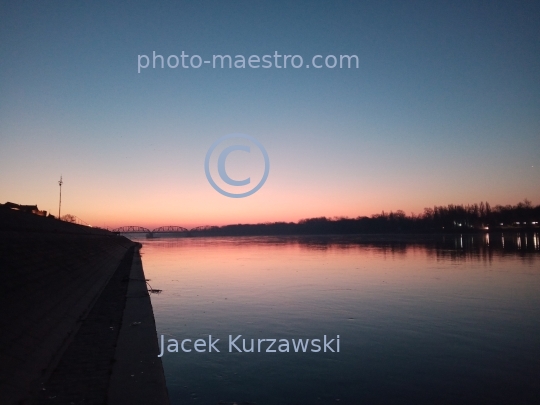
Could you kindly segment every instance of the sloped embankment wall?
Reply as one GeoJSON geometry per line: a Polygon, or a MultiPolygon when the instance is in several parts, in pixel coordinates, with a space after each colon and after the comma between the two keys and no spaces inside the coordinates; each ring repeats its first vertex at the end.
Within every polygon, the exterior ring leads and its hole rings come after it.
{"type": "Polygon", "coordinates": [[[0,212],[0,219],[0,359],[0,404],[23,403],[39,389],[41,382],[49,376],[75,334],[126,254],[136,244],[125,238],[111,233],[18,212],[0,212]]]}

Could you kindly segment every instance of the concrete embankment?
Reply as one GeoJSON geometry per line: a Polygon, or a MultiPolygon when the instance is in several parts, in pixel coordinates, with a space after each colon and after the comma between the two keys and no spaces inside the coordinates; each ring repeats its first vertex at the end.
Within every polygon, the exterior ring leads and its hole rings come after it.
{"type": "Polygon", "coordinates": [[[169,404],[162,367],[159,357],[155,325],[137,244],[123,237],[107,232],[19,212],[0,210],[0,270],[2,279],[0,289],[0,404],[169,404]]]}

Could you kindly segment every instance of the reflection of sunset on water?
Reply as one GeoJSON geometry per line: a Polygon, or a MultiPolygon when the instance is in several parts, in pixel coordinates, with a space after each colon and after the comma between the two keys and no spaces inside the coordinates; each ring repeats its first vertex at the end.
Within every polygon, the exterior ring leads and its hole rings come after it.
{"type": "MultiPolygon", "coordinates": [[[[279,307],[331,302],[338,291],[340,298],[353,301],[374,300],[394,300],[403,293],[425,298],[445,294],[470,291],[506,295],[505,288],[510,285],[515,289],[528,290],[527,284],[521,284],[514,271],[508,271],[515,259],[533,265],[539,259],[536,255],[521,257],[515,255],[522,249],[520,234],[511,238],[514,249],[508,252],[489,246],[489,236],[468,236],[446,237],[441,247],[410,243],[378,244],[337,242],[327,238],[255,238],[192,238],[143,240],[143,262],[145,271],[153,286],[164,290],[164,294],[152,299],[167,302],[171,294],[178,295],[177,302],[209,304],[217,300],[228,300],[221,305],[231,306],[249,303],[256,306],[266,302],[279,307]],[[486,272],[496,273],[497,277],[485,279],[486,272]],[[276,296],[286,297],[279,302],[274,302],[276,296]],[[466,243],[467,252],[461,247],[466,243]]],[[[533,240],[537,241],[538,235],[533,234],[533,240]]]]}
{"type": "Polygon", "coordinates": [[[142,239],[143,266],[153,288],[163,289],[163,293],[151,295],[159,335],[174,339],[214,337],[227,340],[229,334],[246,338],[273,338],[294,339],[341,335],[341,357],[311,356],[307,352],[302,359],[260,353],[256,359],[243,354],[238,358],[225,353],[211,353],[210,357],[190,356],[186,353],[162,356],[170,392],[177,397],[184,395],[183,382],[202,387],[196,394],[211,401],[216,392],[275,399],[274,387],[279,385],[287,397],[322,395],[326,386],[340,386],[340,396],[350,399],[380,391],[360,390],[355,382],[345,383],[352,374],[374,387],[389,374],[397,381],[387,383],[395,389],[403,382],[413,391],[424,392],[427,385],[448,396],[452,395],[445,384],[475,385],[471,392],[482,389],[478,382],[485,367],[498,370],[491,379],[503,387],[509,372],[503,365],[510,361],[518,369],[534,367],[531,362],[540,355],[533,345],[538,329],[540,278],[540,258],[537,246],[538,234],[513,234],[500,235],[443,235],[426,237],[405,235],[203,238],[174,238],[142,239]],[[275,371],[306,375],[306,384],[300,389],[275,371]],[[467,369],[453,370],[456,363],[470,365],[467,369]],[[258,372],[254,374],[250,371],[256,365],[258,372]],[[214,371],[224,378],[215,378],[214,371]]]}

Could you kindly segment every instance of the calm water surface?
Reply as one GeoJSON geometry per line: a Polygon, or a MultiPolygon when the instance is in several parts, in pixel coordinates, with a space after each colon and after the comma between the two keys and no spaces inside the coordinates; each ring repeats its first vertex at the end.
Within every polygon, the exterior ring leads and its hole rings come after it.
{"type": "Polygon", "coordinates": [[[311,237],[177,238],[141,239],[144,271],[153,288],[164,291],[151,296],[159,335],[175,340],[220,338],[216,345],[221,353],[167,352],[162,356],[171,404],[341,404],[498,403],[503,404],[540,403],[540,254],[538,234],[414,238],[398,237],[311,237]],[[263,342],[261,353],[228,353],[229,335],[244,337],[248,348],[252,338],[256,339],[319,339],[340,337],[340,352],[307,352],[267,353],[263,342]]]}

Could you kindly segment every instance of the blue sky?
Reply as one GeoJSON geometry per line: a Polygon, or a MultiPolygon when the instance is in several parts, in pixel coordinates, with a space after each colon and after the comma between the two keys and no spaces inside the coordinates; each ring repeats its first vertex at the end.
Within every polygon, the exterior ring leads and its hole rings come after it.
{"type": "Polygon", "coordinates": [[[65,210],[101,226],[131,220],[141,225],[167,225],[163,221],[191,224],[291,220],[320,215],[368,215],[383,210],[419,211],[434,204],[471,203],[483,200],[507,205],[526,198],[540,204],[540,5],[536,2],[500,2],[218,1],[132,2],[124,4],[26,1],[0,5],[0,200],[35,204],[54,213],[58,198],[57,181],[61,173],[65,181],[65,210]],[[272,168],[266,185],[254,195],[240,201],[221,196],[205,181],[203,164],[206,151],[216,139],[230,133],[246,133],[258,139],[268,150],[272,168]],[[137,74],[137,56],[154,52],[164,55],[197,54],[209,60],[213,54],[300,54],[308,62],[313,55],[358,54],[359,69],[210,69],[147,69],[137,74]]]}

